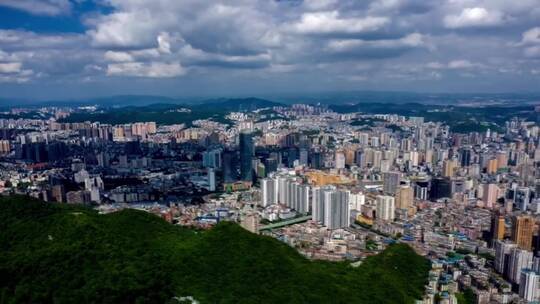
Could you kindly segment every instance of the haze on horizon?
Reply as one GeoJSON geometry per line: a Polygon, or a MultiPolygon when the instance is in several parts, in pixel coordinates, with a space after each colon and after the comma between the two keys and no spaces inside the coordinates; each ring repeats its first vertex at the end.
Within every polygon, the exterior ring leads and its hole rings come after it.
{"type": "Polygon", "coordinates": [[[378,90],[430,92],[525,92],[538,91],[540,86],[540,0],[507,1],[503,0],[339,0],[225,0],[0,0],[0,97],[38,98],[71,98],[125,94],[147,94],[173,96],[232,95],[266,94],[276,92],[306,93],[324,91],[378,90]]]}

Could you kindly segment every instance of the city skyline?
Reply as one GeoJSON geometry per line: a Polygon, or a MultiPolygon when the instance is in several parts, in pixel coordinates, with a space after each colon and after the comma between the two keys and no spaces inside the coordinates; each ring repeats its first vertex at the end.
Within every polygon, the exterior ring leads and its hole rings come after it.
{"type": "Polygon", "coordinates": [[[356,90],[434,92],[537,92],[540,80],[540,6],[538,0],[526,0],[511,4],[507,1],[455,0],[442,1],[380,0],[363,2],[326,0],[252,1],[135,1],[8,0],[0,2],[0,89],[3,97],[50,99],[63,99],[128,94],[146,94],[172,96],[201,96],[201,91],[212,96],[259,95],[277,92],[313,93],[323,91],[352,91],[356,90]]]}

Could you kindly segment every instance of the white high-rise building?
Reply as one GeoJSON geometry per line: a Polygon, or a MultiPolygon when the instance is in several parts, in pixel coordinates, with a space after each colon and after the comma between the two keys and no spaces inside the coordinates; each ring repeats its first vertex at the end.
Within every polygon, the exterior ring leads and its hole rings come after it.
{"type": "Polygon", "coordinates": [[[540,288],[539,284],[540,280],[540,275],[534,271],[530,269],[525,269],[521,271],[519,286],[519,296],[528,302],[534,302],[540,299],[540,288]]]}
{"type": "Polygon", "coordinates": [[[395,217],[395,201],[394,197],[390,196],[380,195],[376,197],[376,218],[379,219],[387,221],[392,221],[395,217]]]}
{"type": "Polygon", "coordinates": [[[275,180],[271,178],[266,178],[261,180],[261,196],[262,206],[265,207],[276,203],[277,199],[275,196],[275,180]]]}
{"type": "Polygon", "coordinates": [[[510,253],[509,268],[509,273],[508,278],[514,283],[519,284],[521,272],[523,269],[527,269],[531,268],[533,260],[533,252],[517,248],[513,248],[510,253]]]}
{"type": "Polygon", "coordinates": [[[312,203],[312,209],[313,207],[312,216],[313,220],[321,222],[322,224],[330,229],[335,229],[348,227],[350,224],[349,194],[349,192],[336,190],[336,188],[331,186],[321,187],[317,187],[313,188],[312,203]]]}
{"type": "Polygon", "coordinates": [[[361,206],[365,204],[365,196],[364,194],[360,192],[361,193],[350,193],[349,196],[349,200],[350,208],[354,210],[360,211],[361,210],[361,206]]]}
{"type": "Polygon", "coordinates": [[[336,152],[335,157],[335,168],[337,169],[341,169],[345,168],[345,156],[343,152],[336,152]]]}
{"type": "Polygon", "coordinates": [[[295,210],[300,213],[308,213],[310,209],[310,188],[308,185],[304,185],[298,182],[293,178],[285,176],[278,176],[273,178],[266,178],[261,180],[261,199],[263,207],[273,204],[281,204],[295,210]]]}
{"type": "Polygon", "coordinates": [[[216,176],[215,169],[209,166],[207,176],[208,174],[208,186],[209,184],[208,190],[211,191],[215,191],[216,189],[216,176]]]}

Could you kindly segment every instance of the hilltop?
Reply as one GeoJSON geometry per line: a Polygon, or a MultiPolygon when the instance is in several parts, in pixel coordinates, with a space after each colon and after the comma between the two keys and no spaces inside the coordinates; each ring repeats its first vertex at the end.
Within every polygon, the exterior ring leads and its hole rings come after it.
{"type": "Polygon", "coordinates": [[[201,303],[411,303],[422,296],[429,268],[429,262],[404,244],[393,245],[379,255],[366,259],[360,267],[354,268],[347,263],[335,263],[307,260],[290,247],[272,238],[252,234],[231,223],[222,223],[208,231],[197,231],[171,225],[154,215],[139,211],[127,210],[107,215],[100,215],[94,211],[82,207],[50,204],[24,197],[0,198],[0,303],[22,302],[31,303],[72,302],[125,303],[174,303],[173,296],[192,296],[201,303]]]}

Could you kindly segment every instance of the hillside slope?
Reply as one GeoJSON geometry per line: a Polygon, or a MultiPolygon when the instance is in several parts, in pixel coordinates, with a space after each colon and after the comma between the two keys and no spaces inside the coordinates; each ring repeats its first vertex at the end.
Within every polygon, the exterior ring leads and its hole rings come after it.
{"type": "Polygon", "coordinates": [[[202,303],[412,303],[414,299],[421,297],[430,264],[405,245],[393,245],[380,255],[369,258],[358,268],[352,268],[346,263],[314,262],[305,259],[293,249],[277,240],[252,234],[232,223],[223,223],[208,231],[194,231],[171,225],[150,214],[129,210],[102,216],[91,210],[79,207],[46,204],[24,197],[0,198],[0,303],[71,303],[75,302],[116,303],[174,303],[173,296],[192,296],[202,303]]]}

